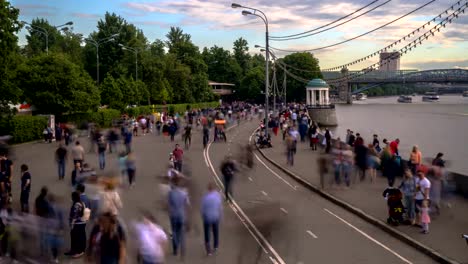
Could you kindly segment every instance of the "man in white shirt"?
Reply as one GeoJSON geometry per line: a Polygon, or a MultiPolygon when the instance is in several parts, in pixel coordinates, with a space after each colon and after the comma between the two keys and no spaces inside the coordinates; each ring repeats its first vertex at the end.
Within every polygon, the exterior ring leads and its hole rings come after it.
{"type": "Polygon", "coordinates": [[[429,195],[431,186],[431,182],[427,179],[423,171],[418,171],[417,174],[418,177],[415,180],[416,185],[415,202],[416,207],[415,210],[417,214],[417,221],[416,219],[417,224],[421,224],[421,210],[422,204],[424,200],[428,200],[430,199],[429,195]]]}
{"type": "Polygon", "coordinates": [[[139,256],[142,262],[143,263],[160,264],[164,263],[165,250],[166,250],[168,238],[167,236],[160,226],[155,223],[151,215],[147,214],[143,216],[142,221],[134,224],[137,235],[139,247],[139,256]]]}
{"type": "Polygon", "coordinates": [[[81,166],[83,166],[84,157],[85,153],[84,148],[81,146],[79,141],[76,141],[74,148],[73,146],[71,151],[72,153],[72,157],[74,161],[74,164],[79,163],[80,163],[81,166]]]}

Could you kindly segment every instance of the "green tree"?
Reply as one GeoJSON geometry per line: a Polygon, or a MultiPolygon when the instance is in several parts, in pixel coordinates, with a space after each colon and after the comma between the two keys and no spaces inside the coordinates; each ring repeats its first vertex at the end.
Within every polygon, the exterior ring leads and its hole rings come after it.
{"type": "Polygon", "coordinates": [[[242,80],[238,91],[238,95],[239,99],[252,101],[256,101],[261,95],[261,93],[264,89],[265,85],[265,75],[264,68],[260,67],[256,67],[249,70],[242,80]]]}
{"type": "Polygon", "coordinates": [[[250,63],[251,55],[250,57],[249,51],[248,44],[247,40],[246,40],[241,37],[235,41],[234,41],[233,45],[234,57],[237,62],[243,70],[243,74],[246,75],[247,71],[252,67],[250,63]]]}
{"type": "Polygon", "coordinates": [[[123,95],[120,87],[118,83],[109,73],[103,81],[99,88],[100,88],[101,104],[103,105],[107,105],[111,108],[120,110],[124,109],[126,105],[125,106],[123,95]]]}
{"type": "Polygon", "coordinates": [[[20,23],[18,20],[19,10],[10,5],[11,4],[7,1],[0,0],[0,58],[0,106],[0,118],[5,114],[11,114],[9,103],[16,104],[19,100],[22,92],[15,83],[17,65],[21,63],[21,58],[18,53],[19,50],[17,44],[18,39],[17,34],[21,27],[20,23]]]}
{"type": "Polygon", "coordinates": [[[50,53],[51,52],[61,52],[62,50],[60,45],[64,42],[63,37],[60,32],[61,29],[59,29],[51,25],[46,19],[41,18],[37,18],[32,20],[31,25],[27,27],[29,31],[29,35],[26,36],[27,44],[25,48],[26,50],[26,54],[31,57],[39,54],[42,52],[46,52],[47,46],[50,53]]]}
{"type": "Polygon", "coordinates": [[[203,60],[208,67],[208,75],[210,80],[220,82],[235,83],[233,84],[239,85],[243,70],[237,62],[233,57],[228,50],[223,49],[222,47],[214,46],[209,49],[205,48],[202,53],[203,60]]]}
{"type": "MultiPolygon", "coordinates": [[[[318,59],[313,56],[313,54],[305,52],[300,53],[294,53],[286,56],[279,60],[292,67],[287,67],[288,71],[293,74],[307,80],[311,80],[317,78],[322,78],[322,75],[320,71],[319,63],[318,59]]],[[[287,96],[288,100],[304,101],[306,96],[305,89],[306,83],[296,80],[288,76],[287,81],[287,96]]],[[[277,76],[283,76],[283,70],[279,67],[277,67],[277,76]]]]}
{"type": "Polygon", "coordinates": [[[62,54],[42,54],[30,59],[21,65],[18,74],[18,81],[20,85],[24,90],[24,96],[26,100],[36,106],[39,113],[60,115],[67,112],[79,112],[91,110],[96,110],[99,105],[100,101],[99,91],[90,77],[82,68],[71,62],[62,54]]]}

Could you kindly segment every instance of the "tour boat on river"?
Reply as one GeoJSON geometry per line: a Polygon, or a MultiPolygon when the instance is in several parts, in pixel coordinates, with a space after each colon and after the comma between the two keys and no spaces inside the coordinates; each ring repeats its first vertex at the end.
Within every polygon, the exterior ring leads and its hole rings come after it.
{"type": "Polygon", "coordinates": [[[360,101],[365,100],[367,99],[367,95],[363,93],[358,93],[356,96],[356,100],[360,101]]]}
{"type": "Polygon", "coordinates": [[[462,95],[464,97],[468,97],[468,91],[464,91],[462,95]]]}
{"type": "Polygon", "coordinates": [[[396,100],[400,103],[412,103],[412,97],[403,95],[402,95],[396,100]]]}
{"type": "Polygon", "coordinates": [[[434,92],[427,92],[423,95],[422,100],[422,101],[427,102],[438,102],[440,98],[438,94],[434,92]]]}

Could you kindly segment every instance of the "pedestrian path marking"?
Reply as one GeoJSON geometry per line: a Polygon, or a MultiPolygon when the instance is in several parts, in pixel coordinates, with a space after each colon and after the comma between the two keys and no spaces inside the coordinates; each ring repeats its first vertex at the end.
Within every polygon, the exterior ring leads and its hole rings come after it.
{"type": "Polygon", "coordinates": [[[298,190],[296,188],[283,178],[271,169],[259,158],[257,154],[254,154],[257,160],[268,170],[274,175],[281,180],[290,187],[294,190],[298,190]]]}
{"type": "Polygon", "coordinates": [[[288,214],[288,211],[283,208],[280,208],[280,210],[284,212],[286,214],[288,214]]]}
{"type": "Polygon", "coordinates": [[[268,195],[265,191],[261,191],[263,195],[268,196],[268,195]]]}
{"type": "Polygon", "coordinates": [[[404,262],[410,264],[412,264],[412,262],[403,257],[394,251],[383,244],[364,232],[337,215],[325,208],[324,209],[324,210],[338,219],[368,239],[380,246],[394,255],[400,259],[404,262]]]}
{"type": "MultiPolygon", "coordinates": [[[[232,209],[236,208],[237,212],[233,210],[238,217],[249,232],[266,254],[271,254],[275,257],[270,256],[270,260],[275,264],[285,264],[285,262],[277,252],[268,241],[261,233],[239,206],[234,199],[229,205],[232,209]],[[265,249],[268,248],[269,252],[265,249]]],[[[221,190],[223,188],[223,184],[214,167],[209,156],[209,150],[211,146],[212,142],[210,142],[207,147],[207,149],[203,151],[204,156],[207,162],[210,166],[209,167],[213,173],[215,181],[221,190]]],[[[229,130],[230,128],[226,129],[229,130]]]]}
{"type": "Polygon", "coordinates": [[[314,233],[309,230],[307,230],[307,233],[313,237],[313,238],[317,239],[318,238],[314,233]]]}

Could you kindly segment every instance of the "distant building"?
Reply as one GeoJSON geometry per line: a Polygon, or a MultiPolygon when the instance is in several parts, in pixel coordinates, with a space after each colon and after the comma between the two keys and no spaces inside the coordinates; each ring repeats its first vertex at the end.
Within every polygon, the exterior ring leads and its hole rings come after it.
{"type": "Polygon", "coordinates": [[[400,60],[401,54],[397,51],[393,51],[395,52],[386,52],[380,53],[380,71],[386,71],[384,72],[393,71],[399,71],[400,69],[400,60]]]}

